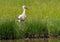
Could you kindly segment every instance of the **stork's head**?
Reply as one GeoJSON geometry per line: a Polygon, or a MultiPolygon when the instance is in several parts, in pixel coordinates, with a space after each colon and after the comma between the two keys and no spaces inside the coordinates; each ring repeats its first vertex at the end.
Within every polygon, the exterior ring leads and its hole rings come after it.
{"type": "Polygon", "coordinates": [[[23,7],[22,5],[23,9],[27,9],[27,8],[24,4],[23,7]]]}

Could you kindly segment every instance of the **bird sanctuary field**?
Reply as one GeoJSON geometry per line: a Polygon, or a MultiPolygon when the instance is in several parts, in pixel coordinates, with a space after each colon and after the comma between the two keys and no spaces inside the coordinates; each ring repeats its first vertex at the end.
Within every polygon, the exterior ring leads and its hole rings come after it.
{"type": "Polygon", "coordinates": [[[55,37],[60,36],[60,0],[0,0],[0,39],[14,39],[27,38],[42,37],[48,37],[52,36],[55,37]],[[26,17],[24,21],[18,22],[18,16],[22,14],[23,10],[22,6],[24,5],[28,7],[26,8],[28,8],[25,12],[26,17]]]}

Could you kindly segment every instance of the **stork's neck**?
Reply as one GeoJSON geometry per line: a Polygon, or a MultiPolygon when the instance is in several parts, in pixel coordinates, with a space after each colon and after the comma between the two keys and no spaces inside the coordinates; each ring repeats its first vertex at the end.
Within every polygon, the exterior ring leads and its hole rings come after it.
{"type": "Polygon", "coordinates": [[[26,9],[23,9],[23,13],[21,14],[25,14],[26,9]]]}

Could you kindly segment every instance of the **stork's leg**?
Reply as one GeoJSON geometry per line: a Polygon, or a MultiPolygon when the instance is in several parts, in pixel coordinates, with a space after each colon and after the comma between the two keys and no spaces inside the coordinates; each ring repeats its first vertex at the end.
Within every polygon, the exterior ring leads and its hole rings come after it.
{"type": "Polygon", "coordinates": [[[19,23],[21,20],[18,20],[19,23]]]}

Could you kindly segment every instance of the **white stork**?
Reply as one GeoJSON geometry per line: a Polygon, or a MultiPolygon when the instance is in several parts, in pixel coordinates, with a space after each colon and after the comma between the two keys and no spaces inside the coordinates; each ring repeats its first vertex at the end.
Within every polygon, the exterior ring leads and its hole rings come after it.
{"type": "Polygon", "coordinates": [[[22,7],[23,9],[23,13],[22,14],[18,16],[18,22],[23,21],[25,20],[26,16],[25,12],[27,8],[24,4],[22,7]]]}

